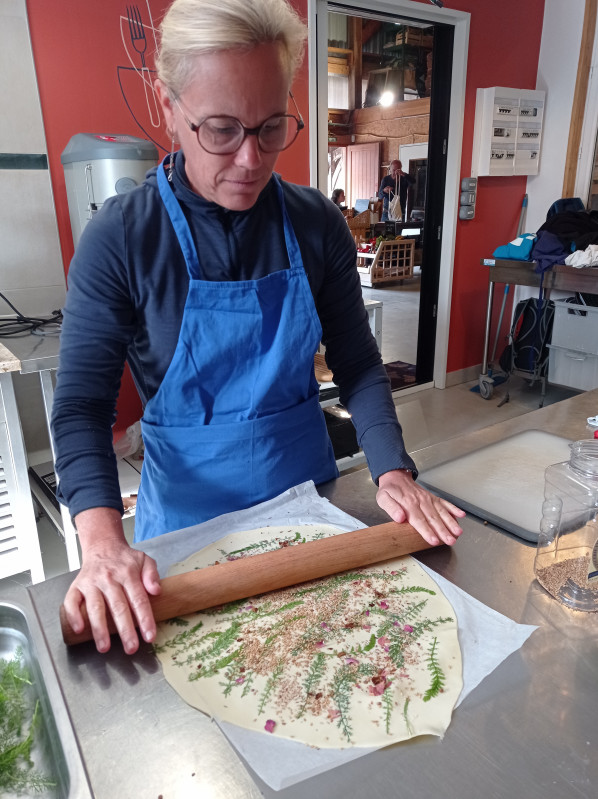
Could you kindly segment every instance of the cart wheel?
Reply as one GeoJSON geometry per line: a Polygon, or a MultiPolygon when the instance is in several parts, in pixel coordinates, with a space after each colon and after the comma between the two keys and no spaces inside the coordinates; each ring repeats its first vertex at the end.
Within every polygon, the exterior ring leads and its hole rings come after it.
{"type": "Polygon", "coordinates": [[[480,395],[483,399],[488,400],[492,397],[494,385],[494,380],[490,377],[480,377],[479,380],[480,395]]]}

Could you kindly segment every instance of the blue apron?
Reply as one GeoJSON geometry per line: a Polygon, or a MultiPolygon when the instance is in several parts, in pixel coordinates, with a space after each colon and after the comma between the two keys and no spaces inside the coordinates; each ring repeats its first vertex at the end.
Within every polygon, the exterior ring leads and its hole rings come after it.
{"type": "Polygon", "coordinates": [[[157,392],[147,403],[142,421],[145,455],[135,521],[136,542],[205,521],[224,513],[246,508],[278,495],[290,487],[310,479],[317,484],[339,476],[319,399],[313,364],[322,332],[296,238],[285,208],[282,187],[276,177],[290,267],[256,280],[215,282],[201,280],[199,258],[186,220],[160,165],[157,185],[184,255],[189,275],[189,289],[174,357],[157,392]]]}

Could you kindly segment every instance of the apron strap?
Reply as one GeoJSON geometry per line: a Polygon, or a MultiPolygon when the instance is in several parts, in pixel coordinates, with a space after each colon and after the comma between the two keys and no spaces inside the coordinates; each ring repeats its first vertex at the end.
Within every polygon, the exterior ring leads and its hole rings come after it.
{"type": "Polygon", "coordinates": [[[287,211],[279,175],[275,173],[272,173],[275,179],[279,201],[282,209],[284,235],[289,261],[291,268],[303,268],[303,262],[298,242],[287,211]]]}
{"type": "MultiPolygon", "coordinates": [[[[167,179],[165,172],[165,166],[168,154],[158,167],[157,178],[159,192],[171,221],[183,253],[190,279],[200,279],[200,267],[199,260],[189,225],[167,179]]],[[[298,242],[286,208],[280,177],[273,172],[278,196],[282,211],[285,243],[291,269],[303,268],[303,262],[298,242]]]]}
{"type": "Polygon", "coordinates": [[[199,279],[200,273],[199,260],[188,223],[165,175],[165,165],[168,154],[158,167],[157,176],[158,188],[168,214],[170,218],[183,253],[190,279],[199,279]]]}

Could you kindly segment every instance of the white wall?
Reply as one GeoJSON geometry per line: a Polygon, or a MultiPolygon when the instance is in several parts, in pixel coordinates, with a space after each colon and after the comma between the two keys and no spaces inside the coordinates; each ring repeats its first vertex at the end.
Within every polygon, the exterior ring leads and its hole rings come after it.
{"type": "MultiPolygon", "coordinates": [[[[22,169],[0,168],[0,240],[2,244],[2,259],[0,267],[0,290],[25,315],[46,315],[63,305],[65,296],[65,278],[60,249],[55,210],[48,169],[22,169]]],[[[25,0],[0,0],[0,106],[2,110],[2,123],[0,127],[0,154],[47,154],[46,144],[29,33],[25,0]]],[[[0,299],[0,316],[13,316],[13,311],[0,299]]]]}
{"type": "Polygon", "coordinates": [[[546,219],[546,214],[552,202],[561,197],[572,107],[582,34],[585,0],[546,0],[536,88],[546,91],[546,100],[540,168],[539,175],[527,178],[528,205],[526,231],[535,232],[546,219]]]}
{"type": "MultiPolygon", "coordinates": [[[[54,202],[48,169],[0,168],[0,291],[26,316],[46,316],[63,306],[65,297],[65,279],[58,234],[54,202]]],[[[3,113],[0,128],[0,154],[47,154],[46,143],[28,26],[25,0],[0,0],[0,107],[3,113]]],[[[28,454],[50,451],[38,376],[16,374],[14,382],[28,454]]],[[[0,317],[13,317],[14,313],[0,297],[0,317]]],[[[0,157],[0,167],[5,167],[12,162],[0,157]]]]}

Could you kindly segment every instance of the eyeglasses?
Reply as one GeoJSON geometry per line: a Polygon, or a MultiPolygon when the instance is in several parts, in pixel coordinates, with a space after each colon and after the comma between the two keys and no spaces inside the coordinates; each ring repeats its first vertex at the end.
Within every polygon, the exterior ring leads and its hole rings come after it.
{"type": "Polygon", "coordinates": [[[238,151],[248,135],[256,135],[260,150],[265,153],[280,152],[291,146],[305,125],[298,108],[293,94],[289,92],[298,116],[290,114],[276,114],[268,118],[257,127],[253,128],[246,128],[237,118],[222,116],[211,116],[196,124],[189,120],[181,106],[178,98],[173,98],[189,128],[196,133],[198,142],[203,149],[209,153],[221,155],[232,154],[238,151]]]}

